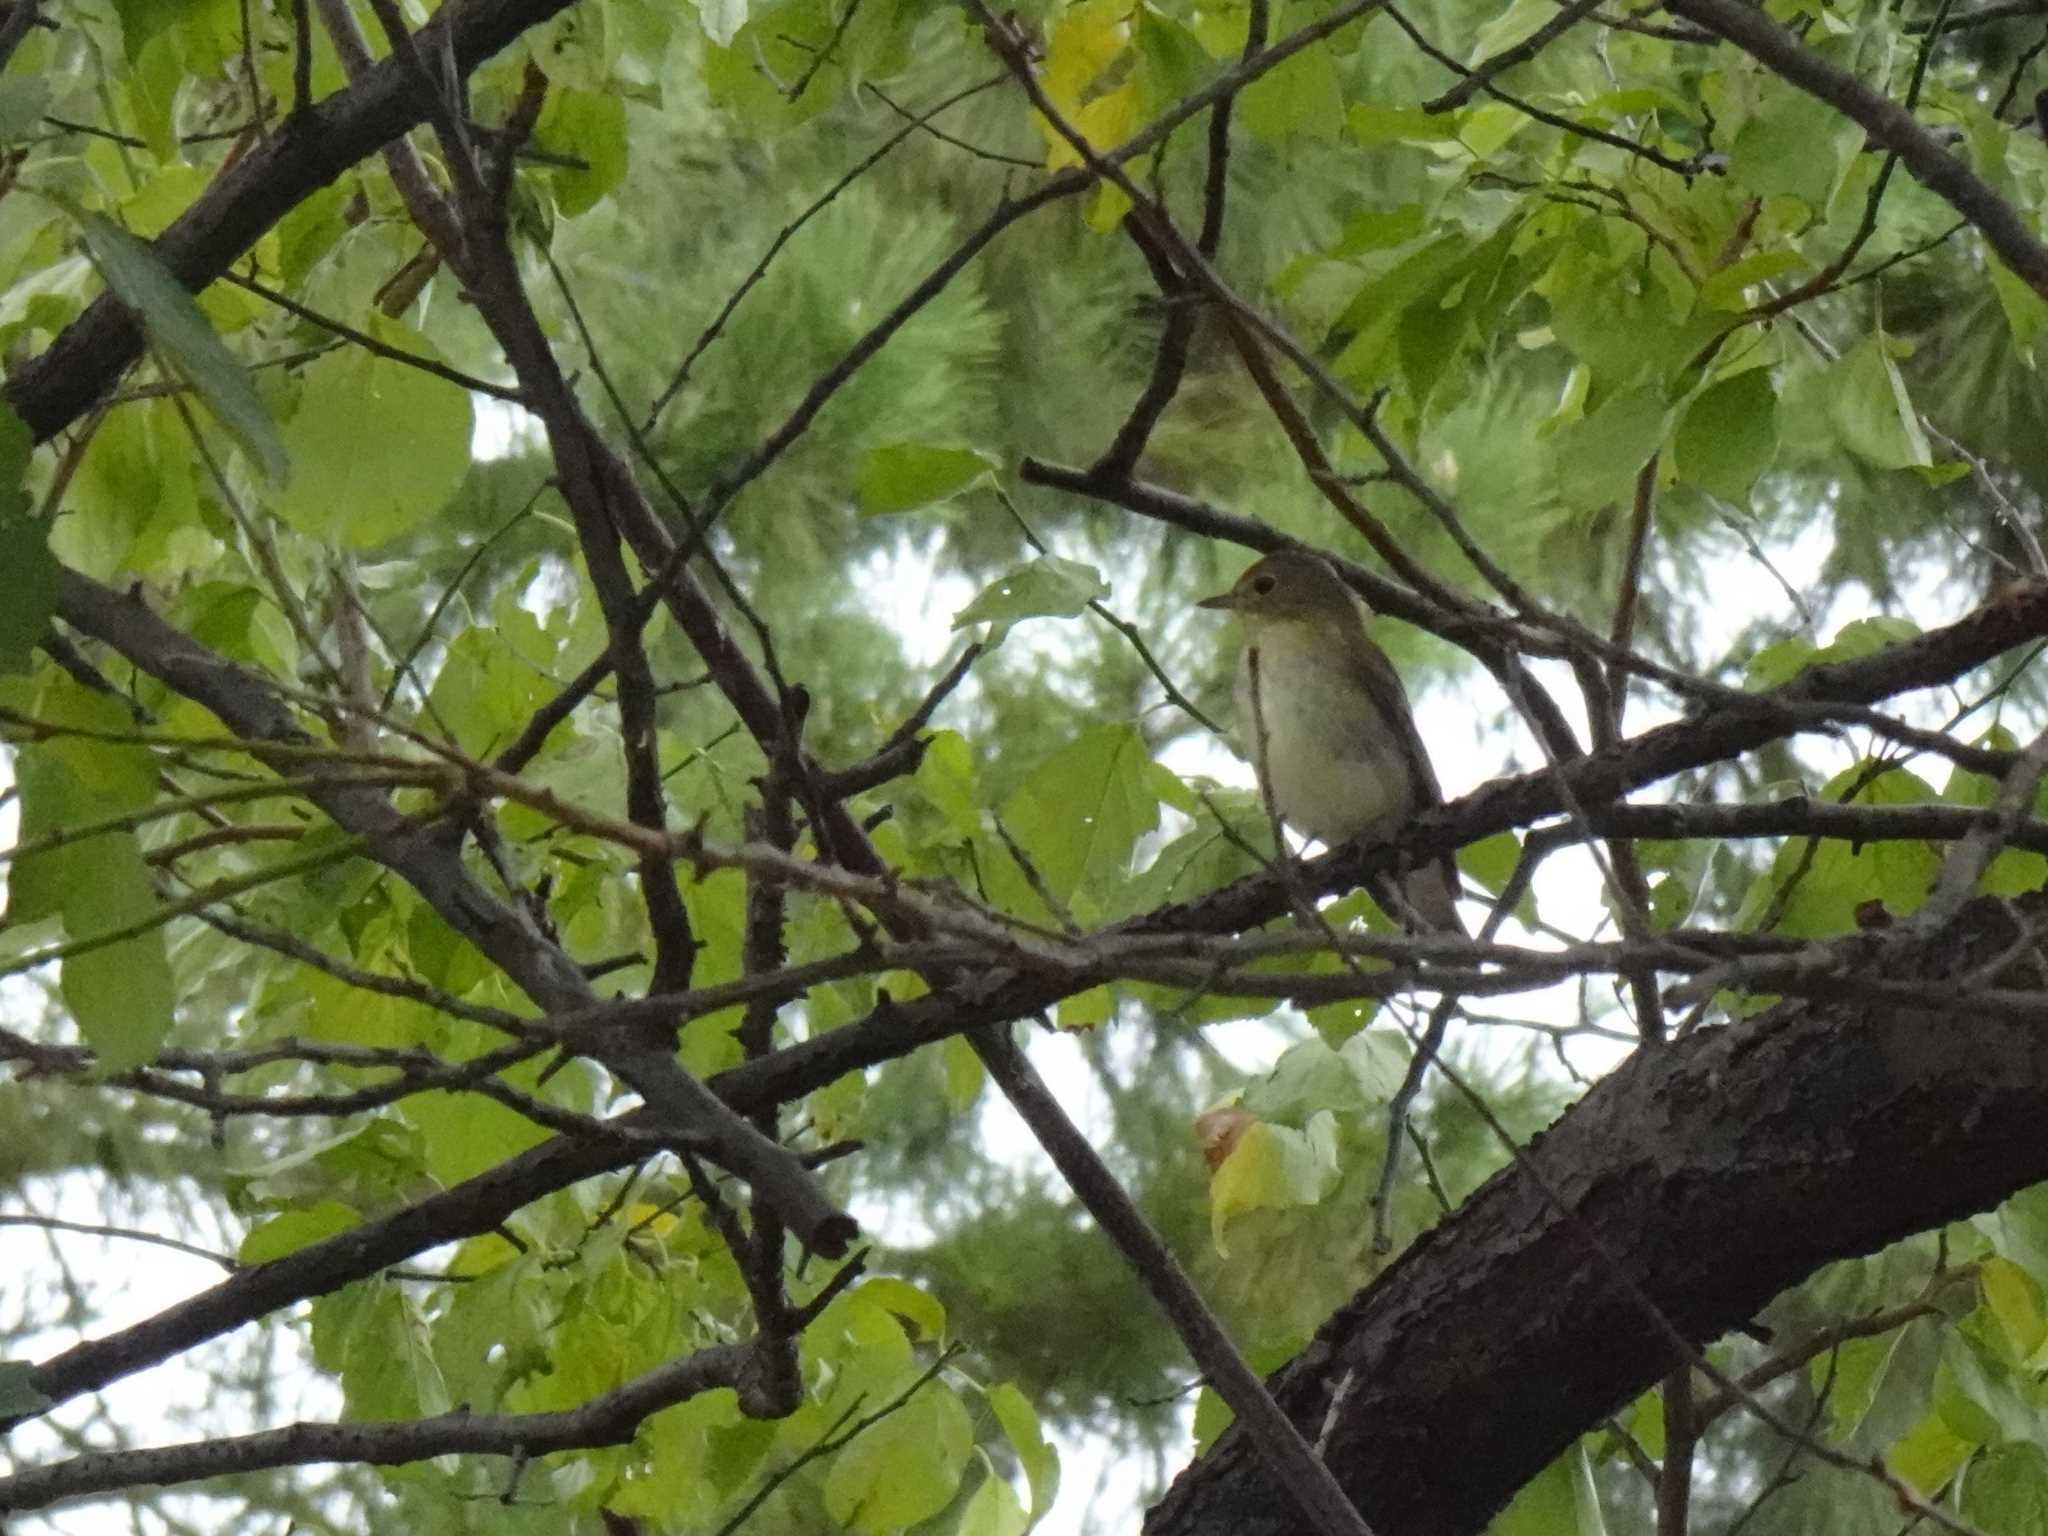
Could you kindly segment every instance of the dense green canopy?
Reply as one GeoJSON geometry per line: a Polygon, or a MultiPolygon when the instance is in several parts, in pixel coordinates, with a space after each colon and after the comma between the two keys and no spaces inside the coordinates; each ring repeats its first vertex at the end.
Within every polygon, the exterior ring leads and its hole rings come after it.
{"type": "Polygon", "coordinates": [[[2048,1220],[2042,924],[2047,425],[2036,361],[2048,305],[2045,18],[2034,2],[1041,0],[1000,15],[979,0],[446,0],[0,0],[0,971],[1,1509],[152,1531],[961,1532],[1180,1530],[1833,1533],[2048,1529],[2048,1220]],[[1298,862],[1229,746],[1231,633],[1192,602],[1291,540],[1337,560],[1407,681],[1453,802],[1384,842],[1298,862]],[[1403,934],[1360,883],[1456,848],[1474,942],[1403,934]],[[1233,1368],[1196,1291],[1273,1395],[1233,1368]]]}

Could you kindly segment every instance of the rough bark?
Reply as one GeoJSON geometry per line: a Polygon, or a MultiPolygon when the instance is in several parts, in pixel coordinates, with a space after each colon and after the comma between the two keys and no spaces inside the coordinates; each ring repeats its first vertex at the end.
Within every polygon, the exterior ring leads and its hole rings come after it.
{"type": "MultiPolygon", "coordinates": [[[[1313,1345],[1268,1382],[1286,1412],[1324,1451],[1345,1490],[1376,1530],[1411,1536],[1459,1536],[1478,1531],[1514,1492],[1600,1419],[1652,1385],[1676,1363],[1668,1337],[1614,1276],[1619,1268],[1683,1335],[1701,1345],[1752,1317],[1773,1296],[1825,1264],[1985,1209],[2048,1174],[2048,1030],[1968,1007],[1953,1008],[1874,1010],[1850,1000],[1786,1004],[1735,1027],[1700,1032],[1663,1051],[1642,1051],[1592,1090],[1527,1151],[1325,1324],[1313,1345]],[[1332,1418],[1330,1400],[1349,1374],[1349,1387],[1332,1418]]],[[[1302,1528],[1234,1429],[1182,1474],[1144,1524],[1149,1536],[1293,1536],[1302,1528]]],[[[1961,976],[2015,942],[2017,917],[2041,923],[2048,896],[2013,905],[1981,899],[1929,943],[1888,945],[1880,934],[1859,973],[1923,980],[1961,976]]],[[[2023,974],[2003,978],[2009,986],[2042,987],[2041,960],[2029,946],[2023,974]]]]}

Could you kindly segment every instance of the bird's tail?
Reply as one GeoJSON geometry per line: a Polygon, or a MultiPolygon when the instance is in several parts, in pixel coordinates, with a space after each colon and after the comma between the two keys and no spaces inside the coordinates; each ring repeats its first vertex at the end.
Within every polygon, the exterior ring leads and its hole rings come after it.
{"type": "Polygon", "coordinates": [[[1457,910],[1456,899],[1459,883],[1455,865],[1446,857],[1411,871],[1401,878],[1397,889],[1386,893],[1394,901],[1391,907],[1384,898],[1381,903],[1406,926],[1420,930],[1462,934],[1467,931],[1457,910]]]}

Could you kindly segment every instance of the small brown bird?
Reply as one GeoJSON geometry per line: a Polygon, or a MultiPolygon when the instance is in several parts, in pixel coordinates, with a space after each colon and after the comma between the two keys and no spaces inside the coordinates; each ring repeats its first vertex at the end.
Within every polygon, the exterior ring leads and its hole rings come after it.
{"type": "MultiPolygon", "coordinates": [[[[1439,786],[1398,674],[1365,630],[1365,607],[1328,564],[1307,552],[1288,550],[1266,556],[1248,568],[1228,592],[1201,600],[1199,606],[1235,613],[1245,631],[1236,684],[1236,707],[1243,744],[1279,817],[1298,831],[1331,846],[1355,836],[1391,837],[1416,813],[1442,802],[1439,786]]],[[[1400,879],[1396,915],[1434,929],[1464,932],[1455,907],[1456,870],[1447,856],[1400,879]]]]}

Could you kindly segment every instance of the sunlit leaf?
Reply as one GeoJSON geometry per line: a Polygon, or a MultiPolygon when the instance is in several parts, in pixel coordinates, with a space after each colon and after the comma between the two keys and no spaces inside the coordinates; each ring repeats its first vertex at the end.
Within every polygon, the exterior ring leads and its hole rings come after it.
{"type": "Polygon", "coordinates": [[[1000,1382],[987,1389],[986,1400],[1025,1471],[1031,1493],[1030,1519],[1035,1522],[1051,1508],[1059,1486],[1060,1464],[1058,1452],[1045,1437],[1038,1414],[1025,1394],[1010,1382],[1000,1382]]]}
{"type": "Polygon", "coordinates": [[[1032,1523],[1008,1481],[990,1472],[971,1497],[958,1525],[958,1536],[1022,1536],[1032,1523]]]}
{"type": "Polygon", "coordinates": [[[1929,1414],[1885,1454],[1885,1462],[1889,1469],[1925,1496],[1935,1495],[1946,1485],[1976,1448],[1976,1443],[1958,1434],[1940,1414],[1929,1414]]]}
{"type": "Polygon", "coordinates": [[[281,1212],[252,1228],[240,1246],[237,1256],[243,1264],[261,1264],[287,1255],[359,1224],[362,1218],[358,1211],[337,1200],[323,1200],[303,1208],[281,1212]]]}
{"type": "Polygon", "coordinates": [[[864,1536],[885,1536],[933,1515],[951,1499],[958,1488],[973,1440],[967,1410],[944,1382],[930,1382],[886,1418],[866,1430],[833,1458],[823,1489],[826,1510],[838,1525],[864,1536]]]}

